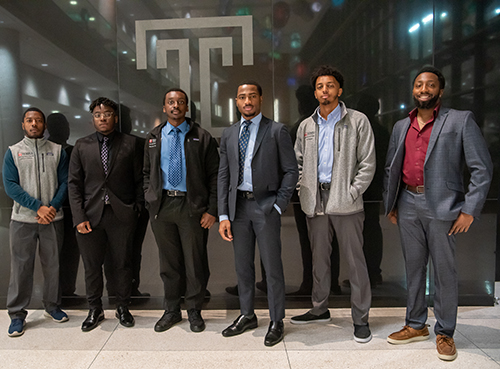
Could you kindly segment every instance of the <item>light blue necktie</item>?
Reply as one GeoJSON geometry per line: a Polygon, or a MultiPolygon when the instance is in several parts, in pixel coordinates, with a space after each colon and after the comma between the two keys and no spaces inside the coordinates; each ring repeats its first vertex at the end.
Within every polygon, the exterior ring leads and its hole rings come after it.
{"type": "Polygon", "coordinates": [[[249,127],[252,121],[245,120],[243,123],[243,127],[239,139],[239,172],[238,185],[240,185],[243,181],[244,172],[244,168],[246,152],[248,146],[249,138],[250,134],[249,127]]]}
{"type": "Polygon", "coordinates": [[[181,152],[180,129],[176,127],[172,129],[174,137],[171,142],[169,159],[168,180],[174,187],[180,184],[182,179],[182,167],[181,163],[182,157],[181,152]]]}

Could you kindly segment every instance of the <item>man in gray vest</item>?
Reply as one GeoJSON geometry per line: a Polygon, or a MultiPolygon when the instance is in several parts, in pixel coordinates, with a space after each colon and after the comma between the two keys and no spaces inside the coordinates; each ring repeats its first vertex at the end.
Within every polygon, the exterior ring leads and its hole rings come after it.
{"type": "Polygon", "coordinates": [[[67,156],[61,146],[43,138],[46,123],[44,114],[38,108],[29,108],[24,114],[22,124],[25,137],[6,151],[2,172],[4,187],[7,194],[14,202],[10,225],[11,274],[7,298],[7,309],[11,320],[8,335],[12,337],[22,335],[26,324],[27,308],[30,302],[33,284],[33,275],[37,246],[39,247],[39,255],[44,276],[43,301],[46,316],[57,322],[64,322],[68,320],[68,315],[59,308],[61,301],[59,282],[59,254],[63,238],[63,216],[62,205],[67,194],[67,156]]]}

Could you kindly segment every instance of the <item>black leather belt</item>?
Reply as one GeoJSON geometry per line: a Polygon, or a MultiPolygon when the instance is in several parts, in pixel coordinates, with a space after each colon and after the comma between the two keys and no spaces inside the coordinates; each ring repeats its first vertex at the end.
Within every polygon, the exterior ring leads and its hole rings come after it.
{"type": "Polygon", "coordinates": [[[255,200],[253,192],[247,191],[242,191],[238,190],[237,192],[238,196],[249,200],[255,200]]]}
{"type": "Polygon", "coordinates": [[[424,193],[424,187],[423,185],[419,186],[412,186],[405,184],[403,188],[409,191],[417,194],[421,194],[424,193]]]}
{"type": "Polygon", "coordinates": [[[324,190],[329,191],[331,187],[331,183],[321,183],[320,181],[319,186],[320,190],[324,190]]]}
{"type": "Polygon", "coordinates": [[[163,194],[170,197],[184,197],[186,196],[186,192],[175,190],[163,190],[163,194]]]}

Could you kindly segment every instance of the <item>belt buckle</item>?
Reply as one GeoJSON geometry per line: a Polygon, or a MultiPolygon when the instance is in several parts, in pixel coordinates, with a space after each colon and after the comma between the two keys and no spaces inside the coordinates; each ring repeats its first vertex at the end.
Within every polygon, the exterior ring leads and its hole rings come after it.
{"type": "Polygon", "coordinates": [[[417,195],[418,194],[423,194],[424,192],[424,186],[422,185],[418,186],[415,187],[417,195]]]}
{"type": "Polygon", "coordinates": [[[320,190],[326,191],[330,189],[330,187],[331,183],[324,183],[320,182],[319,185],[320,190]]]}

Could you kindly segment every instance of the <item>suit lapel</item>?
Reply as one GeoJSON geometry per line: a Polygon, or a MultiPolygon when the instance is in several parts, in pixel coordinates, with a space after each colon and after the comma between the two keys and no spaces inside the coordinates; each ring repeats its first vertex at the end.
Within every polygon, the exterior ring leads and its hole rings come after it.
{"type": "Polygon", "coordinates": [[[238,162],[239,154],[239,135],[241,122],[238,122],[231,126],[233,129],[232,135],[236,136],[235,137],[234,139],[229,139],[228,142],[234,143],[233,147],[231,149],[235,158],[236,158],[238,162]]]}
{"type": "Polygon", "coordinates": [[[400,133],[400,137],[398,139],[397,150],[394,156],[394,160],[401,158],[401,162],[404,155],[405,145],[405,141],[407,133],[411,123],[411,121],[408,117],[407,120],[402,128],[400,133]]]}
{"type": "Polygon", "coordinates": [[[109,158],[108,169],[108,173],[106,177],[108,177],[113,168],[113,165],[120,151],[122,142],[122,135],[120,132],[116,132],[113,141],[113,148],[111,151],[111,157],[109,158]]]}
{"type": "Polygon", "coordinates": [[[257,135],[254,147],[253,154],[254,157],[262,142],[263,138],[265,135],[269,127],[269,123],[270,121],[268,118],[262,117],[257,134],[257,135]]]}
{"type": "Polygon", "coordinates": [[[434,123],[429,141],[429,143],[424,164],[426,163],[431,153],[435,146],[435,144],[447,118],[449,109],[441,107],[434,123]]]}
{"type": "Polygon", "coordinates": [[[97,162],[99,163],[99,167],[103,174],[104,176],[104,168],[102,162],[101,151],[98,136],[97,138],[97,133],[95,133],[90,136],[91,141],[92,141],[89,148],[89,158],[90,158],[94,157],[97,162]]]}

